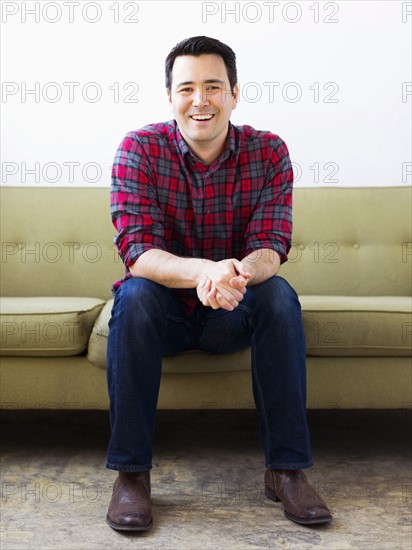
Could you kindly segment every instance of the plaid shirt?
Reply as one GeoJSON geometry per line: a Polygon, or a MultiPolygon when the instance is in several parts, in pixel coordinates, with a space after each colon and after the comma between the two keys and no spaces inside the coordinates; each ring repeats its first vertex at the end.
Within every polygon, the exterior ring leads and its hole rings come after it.
{"type": "MultiPolygon", "coordinates": [[[[165,250],[180,257],[197,257],[216,261],[234,257],[240,260],[257,249],[266,248],[275,250],[279,255],[282,263],[286,261],[291,244],[292,219],[291,214],[293,173],[286,144],[278,136],[271,133],[258,131],[249,126],[235,126],[230,123],[226,147],[217,159],[207,166],[192,153],[180,132],[175,120],[149,125],[139,130],[126,134],[117,151],[113,165],[111,192],[111,213],[113,223],[118,232],[114,242],[125,265],[125,277],[112,285],[113,295],[125,280],[132,277],[128,269],[146,251],[153,248],[165,250]]],[[[199,302],[195,289],[173,289],[183,301],[184,311],[189,315],[199,302]]]]}

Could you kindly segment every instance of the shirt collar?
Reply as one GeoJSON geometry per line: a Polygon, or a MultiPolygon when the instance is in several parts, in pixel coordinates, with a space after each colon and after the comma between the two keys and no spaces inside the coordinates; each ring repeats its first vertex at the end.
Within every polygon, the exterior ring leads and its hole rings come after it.
{"type": "MultiPolygon", "coordinates": [[[[235,131],[233,125],[229,120],[229,127],[227,139],[225,148],[219,156],[218,159],[226,160],[229,156],[232,152],[232,154],[236,153],[236,140],[235,131]]],[[[193,153],[184,139],[182,135],[176,122],[175,121],[176,131],[176,140],[179,150],[184,158],[188,154],[195,160],[199,160],[193,153]]]]}

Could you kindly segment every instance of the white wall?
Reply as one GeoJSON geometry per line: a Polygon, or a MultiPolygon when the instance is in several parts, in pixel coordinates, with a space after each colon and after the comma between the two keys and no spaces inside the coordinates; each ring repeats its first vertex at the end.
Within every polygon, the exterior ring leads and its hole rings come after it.
{"type": "Polygon", "coordinates": [[[183,38],[203,33],[229,43],[237,54],[241,99],[231,119],[236,124],[248,124],[277,133],[287,142],[295,168],[297,186],[335,185],[340,186],[410,185],[412,180],[411,145],[411,36],[412,2],[392,1],[283,2],[121,1],[2,1],[2,185],[109,186],[110,166],[117,146],[127,131],[172,117],[164,89],[164,59],[172,47],[183,38]]]}

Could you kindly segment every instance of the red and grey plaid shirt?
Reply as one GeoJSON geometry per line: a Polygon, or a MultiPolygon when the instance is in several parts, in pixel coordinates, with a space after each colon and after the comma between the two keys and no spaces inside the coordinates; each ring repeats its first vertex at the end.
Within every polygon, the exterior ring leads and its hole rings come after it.
{"type": "MultiPolygon", "coordinates": [[[[234,257],[240,260],[258,248],[274,249],[279,255],[282,263],[286,260],[291,244],[292,218],[291,214],[293,174],[287,147],[280,137],[269,132],[258,131],[249,126],[235,126],[230,123],[225,149],[208,167],[192,153],[182,136],[175,120],[167,122],[149,125],[139,130],[126,134],[117,151],[113,165],[111,192],[111,209],[112,221],[118,232],[114,241],[125,266],[125,277],[113,284],[113,294],[125,280],[132,277],[128,269],[145,251],[153,248],[165,250],[180,257],[197,257],[216,261],[234,257]]],[[[189,314],[199,302],[195,289],[174,289],[182,300],[185,312],[189,314]]]]}

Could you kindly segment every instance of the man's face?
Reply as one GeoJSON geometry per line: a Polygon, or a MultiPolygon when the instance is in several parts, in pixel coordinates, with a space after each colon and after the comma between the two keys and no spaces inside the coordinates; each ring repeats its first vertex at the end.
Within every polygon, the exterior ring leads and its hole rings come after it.
{"type": "Polygon", "coordinates": [[[212,54],[206,54],[199,56],[184,55],[176,58],[173,68],[171,89],[168,94],[173,113],[183,137],[194,152],[202,158],[202,152],[207,151],[215,158],[219,155],[223,148],[227,136],[229,119],[232,111],[236,106],[238,95],[238,86],[237,83],[232,94],[226,68],[223,60],[220,56],[212,54]]]}

